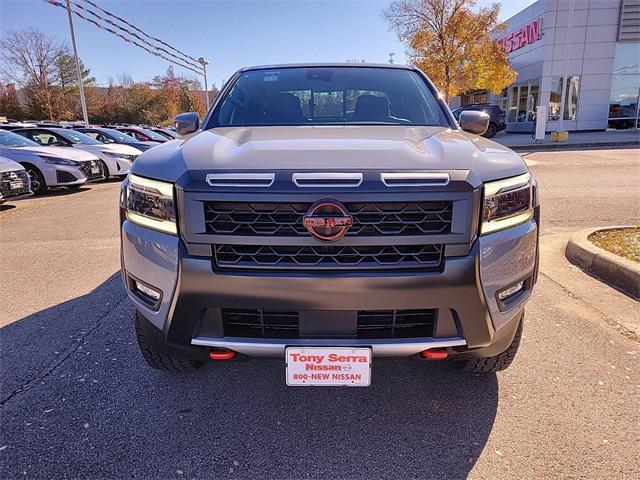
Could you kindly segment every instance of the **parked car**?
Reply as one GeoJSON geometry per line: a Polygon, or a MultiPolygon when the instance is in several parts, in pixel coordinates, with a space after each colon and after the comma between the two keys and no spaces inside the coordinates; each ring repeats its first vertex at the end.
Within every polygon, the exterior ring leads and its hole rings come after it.
{"type": "Polygon", "coordinates": [[[152,128],[147,128],[150,130],[165,137],[168,140],[173,140],[178,139],[181,137],[176,132],[170,129],[166,128],[154,127],[150,127],[152,128]]]}
{"type": "Polygon", "coordinates": [[[176,130],[186,138],[183,142],[168,142],[146,152],[135,162],[121,192],[121,246],[122,276],[135,309],[136,333],[142,354],[151,367],[177,372],[192,371],[207,362],[251,356],[283,357],[287,385],[367,385],[377,357],[415,357],[429,360],[450,359],[459,367],[471,372],[493,372],[507,368],[517,353],[523,327],[524,309],[537,279],[539,207],[537,184],[522,158],[510,149],[481,137],[491,121],[486,112],[462,111],[457,122],[429,79],[417,68],[391,65],[321,64],[256,67],[239,70],[222,91],[203,126],[195,112],[176,117],[176,130]]]}
{"type": "Polygon", "coordinates": [[[47,146],[74,147],[73,148],[86,151],[95,155],[99,158],[102,163],[103,169],[106,173],[106,177],[114,176],[122,178],[128,174],[134,160],[140,155],[141,151],[128,145],[110,144],[104,144],[84,134],[70,129],[56,128],[32,128],[16,130],[14,132],[36,142],[40,145],[47,146]]]}
{"type": "Polygon", "coordinates": [[[125,126],[115,126],[111,127],[117,130],[133,137],[140,141],[153,141],[161,143],[168,141],[166,137],[150,130],[144,129],[139,127],[125,126]]]}
{"type": "Polygon", "coordinates": [[[26,123],[18,122],[10,122],[8,123],[0,123],[0,130],[6,130],[10,131],[18,129],[27,128],[33,127],[34,125],[26,123]]]}
{"type": "Polygon", "coordinates": [[[114,129],[101,127],[91,127],[87,128],[81,127],[74,130],[87,135],[102,143],[109,144],[115,143],[119,144],[128,145],[141,151],[142,152],[160,144],[159,142],[151,141],[140,141],[124,133],[114,129]]]}
{"type": "Polygon", "coordinates": [[[19,163],[25,168],[30,178],[31,189],[36,196],[46,193],[49,188],[64,187],[77,188],[88,181],[98,181],[104,179],[102,167],[99,159],[91,153],[73,149],[52,146],[44,147],[24,137],[13,132],[0,130],[0,155],[19,163]]]}
{"type": "Polygon", "coordinates": [[[506,128],[506,120],[505,113],[499,106],[481,103],[483,104],[469,104],[456,109],[452,112],[457,121],[460,115],[464,111],[481,111],[487,113],[490,117],[489,127],[483,136],[487,138],[492,138],[499,132],[506,128]]]}
{"type": "Polygon", "coordinates": [[[16,200],[27,196],[34,195],[31,189],[29,176],[24,167],[20,164],[8,158],[0,156],[0,203],[10,200],[16,200]]]}

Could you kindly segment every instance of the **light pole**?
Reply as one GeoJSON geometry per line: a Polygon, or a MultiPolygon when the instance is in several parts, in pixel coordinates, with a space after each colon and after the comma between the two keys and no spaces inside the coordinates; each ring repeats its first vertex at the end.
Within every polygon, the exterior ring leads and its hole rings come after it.
{"type": "Polygon", "coordinates": [[[78,81],[81,105],[82,109],[84,123],[85,127],[89,127],[88,117],[81,72],[78,56],[74,28],[72,18],[72,13],[69,0],[66,0],[67,11],[68,15],[71,37],[75,60],[76,68],[76,72],[78,81]]]}
{"type": "Polygon", "coordinates": [[[198,62],[202,65],[204,74],[205,91],[205,95],[207,111],[209,108],[209,97],[207,79],[207,72],[206,67],[209,63],[209,61],[203,57],[198,58],[198,62]]]}

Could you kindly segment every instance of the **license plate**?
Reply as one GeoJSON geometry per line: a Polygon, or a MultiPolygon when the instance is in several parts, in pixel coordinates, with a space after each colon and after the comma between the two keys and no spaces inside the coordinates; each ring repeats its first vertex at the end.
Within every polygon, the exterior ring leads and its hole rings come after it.
{"type": "Polygon", "coordinates": [[[286,351],[286,382],[288,386],[369,386],[371,377],[371,348],[339,347],[288,347],[286,351]]]}
{"type": "Polygon", "coordinates": [[[91,170],[90,170],[92,174],[96,174],[100,173],[100,171],[99,167],[95,166],[91,167],[91,170]]]}
{"type": "Polygon", "coordinates": [[[22,189],[24,186],[23,182],[20,180],[16,180],[18,181],[11,181],[10,184],[10,189],[22,189]]]}

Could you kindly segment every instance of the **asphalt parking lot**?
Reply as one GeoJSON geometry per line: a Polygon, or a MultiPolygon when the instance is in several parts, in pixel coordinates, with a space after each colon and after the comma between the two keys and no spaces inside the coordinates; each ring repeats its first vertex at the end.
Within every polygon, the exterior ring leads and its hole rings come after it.
{"type": "Polygon", "coordinates": [[[640,342],[629,325],[640,321],[640,304],[569,265],[562,251],[571,232],[590,226],[640,223],[640,150],[621,149],[532,153],[524,155],[541,185],[543,212],[541,274],[534,296],[528,307],[522,348],[511,368],[496,375],[476,376],[458,372],[447,364],[382,359],[374,362],[372,387],[359,389],[320,388],[296,389],[285,387],[283,362],[255,360],[244,363],[213,364],[190,376],[176,377],[149,369],[139,353],[132,326],[132,309],[118,275],[117,182],[91,185],[74,192],[61,192],[0,207],[0,388],[0,477],[6,478],[479,478],[525,477],[640,478],[640,342]]]}

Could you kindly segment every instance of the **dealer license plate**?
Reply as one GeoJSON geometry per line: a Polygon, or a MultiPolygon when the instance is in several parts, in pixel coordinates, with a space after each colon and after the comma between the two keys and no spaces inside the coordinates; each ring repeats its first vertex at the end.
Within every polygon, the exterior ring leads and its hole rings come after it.
{"type": "Polygon", "coordinates": [[[17,180],[15,181],[11,181],[10,184],[10,189],[22,189],[24,186],[22,180],[17,180]]]}
{"type": "Polygon", "coordinates": [[[369,386],[371,377],[371,348],[341,347],[288,347],[286,351],[286,382],[288,386],[369,386]]]}

